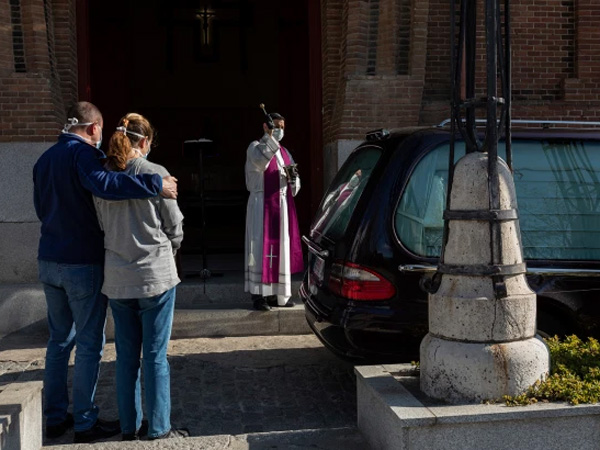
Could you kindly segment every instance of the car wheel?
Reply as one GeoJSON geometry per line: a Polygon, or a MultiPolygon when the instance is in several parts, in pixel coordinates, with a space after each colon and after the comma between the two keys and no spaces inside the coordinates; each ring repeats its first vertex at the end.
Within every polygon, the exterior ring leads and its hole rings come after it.
{"type": "Polygon", "coordinates": [[[559,314],[553,314],[547,311],[543,311],[538,310],[537,325],[537,333],[544,339],[555,336],[562,338],[572,333],[571,327],[563,320],[559,319],[559,314]]]}

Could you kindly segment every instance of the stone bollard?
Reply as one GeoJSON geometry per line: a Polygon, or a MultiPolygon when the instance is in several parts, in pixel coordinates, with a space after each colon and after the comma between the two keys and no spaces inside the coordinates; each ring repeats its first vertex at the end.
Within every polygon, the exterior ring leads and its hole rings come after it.
{"type": "Polygon", "coordinates": [[[488,153],[474,152],[466,155],[456,164],[450,201],[447,207],[448,235],[438,272],[442,277],[436,292],[429,295],[429,332],[422,342],[420,350],[420,389],[430,397],[456,403],[497,399],[505,395],[519,395],[537,380],[549,372],[549,352],[544,342],[536,334],[536,295],[527,285],[518,223],[516,198],[512,174],[504,161],[498,159],[500,211],[490,211],[488,188],[488,153]],[[494,239],[500,239],[500,263],[492,264],[492,247],[494,239]],[[500,236],[494,236],[489,217],[499,221],[500,236]]]}

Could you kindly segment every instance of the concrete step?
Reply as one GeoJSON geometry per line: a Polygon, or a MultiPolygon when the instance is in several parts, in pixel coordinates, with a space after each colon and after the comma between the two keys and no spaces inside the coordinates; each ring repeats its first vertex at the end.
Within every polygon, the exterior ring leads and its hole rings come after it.
{"type": "MultiPolygon", "coordinates": [[[[239,304],[226,304],[219,306],[200,306],[196,308],[176,308],[173,321],[172,338],[176,339],[183,338],[264,335],[297,334],[307,334],[311,333],[305,318],[304,307],[300,304],[290,308],[275,308],[267,312],[253,310],[250,302],[239,304]]],[[[111,340],[114,336],[114,325],[110,308],[107,315],[106,336],[111,340]]]]}
{"type": "MultiPolygon", "coordinates": [[[[179,337],[239,336],[261,334],[292,334],[309,332],[302,312],[301,307],[276,309],[269,315],[253,310],[249,294],[244,291],[244,257],[242,253],[206,255],[206,260],[200,255],[185,255],[181,257],[182,281],[177,287],[176,311],[174,318],[173,336],[179,337]],[[201,278],[204,269],[209,269],[210,277],[201,278]]],[[[40,283],[29,284],[0,284],[0,334],[0,338],[16,331],[26,329],[33,333],[47,333],[46,306],[43,289],[40,283]]],[[[298,305],[302,304],[297,294],[304,274],[297,274],[292,277],[292,298],[298,305]]],[[[107,336],[112,337],[112,319],[109,312],[107,327],[107,336]]]]}
{"type": "Polygon", "coordinates": [[[335,428],[325,429],[296,430],[235,435],[221,435],[194,437],[182,439],[171,439],[152,441],[122,442],[118,441],[94,443],[93,447],[88,444],[77,444],[41,447],[54,450],[88,450],[92,448],[96,450],[117,450],[121,449],[142,450],[166,449],[171,450],[188,450],[192,449],[213,450],[265,450],[269,449],[312,450],[316,448],[322,450],[365,450],[369,448],[364,439],[356,428],[335,428]]]}
{"type": "MultiPolygon", "coordinates": [[[[200,280],[184,281],[177,286],[176,308],[174,317],[172,334],[174,338],[287,334],[305,334],[310,332],[304,316],[304,309],[297,294],[301,281],[301,276],[295,276],[292,285],[292,299],[297,305],[290,308],[273,308],[271,312],[253,311],[249,293],[244,293],[243,272],[229,272],[226,276],[200,280]]],[[[0,286],[0,315],[4,320],[0,321],[0,338],[16,331],[26,329],[32,333],[43,334],[47,332],[45,298],[41,284],[13,284],[0,286]]],[[[108,339],[112,339],[114,335],[114,327],[110,307],[108,311],[106,334],[108,339]]]]}
{"type": "Polygon", "coordinates": [[[30,381],[29,382],[13,383],[6,385],[0,385],[0,449],[11,450],[38,450],[42,445],[42,381],[30,381]]]}

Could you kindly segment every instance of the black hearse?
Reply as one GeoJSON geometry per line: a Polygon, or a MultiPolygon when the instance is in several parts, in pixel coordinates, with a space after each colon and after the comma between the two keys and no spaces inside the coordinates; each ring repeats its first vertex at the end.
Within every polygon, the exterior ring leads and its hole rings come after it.
{"type": "MultiPolygon", "coordinates": [[[[354,150],[338,172],[325,194],[311,226],[310,235],[302,237],[308,249],[308,266],[300,291],[309,325],[322,342],[336,354],[353,360],[395,362],[417,358],[420,341],[427,332],[427,294],[425,288],[434,272],[441,249],[447,182],[450,133],[445,126],[423,129],[401,129],[391,133],[381,130],[368,134],[365,141],[354,150]]],[[[543,335],[600,336],[600,123],[514,121],[512,129],[513,166],[524,255],[527,263],[529,285],[537,292],[538,332],[543,335]]],[[[464,143],[456,141],[456,161],[464,154],[464,143]]],[[[498,153],[503,156],[504,147],[501,141],[498,153]]]]}

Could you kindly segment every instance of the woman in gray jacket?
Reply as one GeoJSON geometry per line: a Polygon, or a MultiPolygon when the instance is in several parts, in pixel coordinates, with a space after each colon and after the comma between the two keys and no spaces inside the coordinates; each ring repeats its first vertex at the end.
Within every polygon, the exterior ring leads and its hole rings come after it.
{"type": "MultiPolygon", "coordinates": [[[[105,260],[103,293],[109,298],[115,325],[117,399],[123,440],[138,440],[142,432],[142,415],[140,377],[140,353],[143,353],[144,387],[149,439],[160,439],[172,437],[184,437],[190,434],[184,429],[172,429],[170,421],[170,380],[167,348],[171,332],[175,299],[175,288],[179,281],[174,256],[183,239],[183,218],[176,201],[158,196],[152,198],[136,200],[110,201],[94,198],[99,221],[104,232],[105,260]]],[[[109,143],[106,166],[109,170],[122,171],[134,175],[142,173],[157,173],[163,176],[169,175],[164,167],[147,161],[154,134],[152,126],[142,115],[131,113],[123,117],[109,143]]]]}

